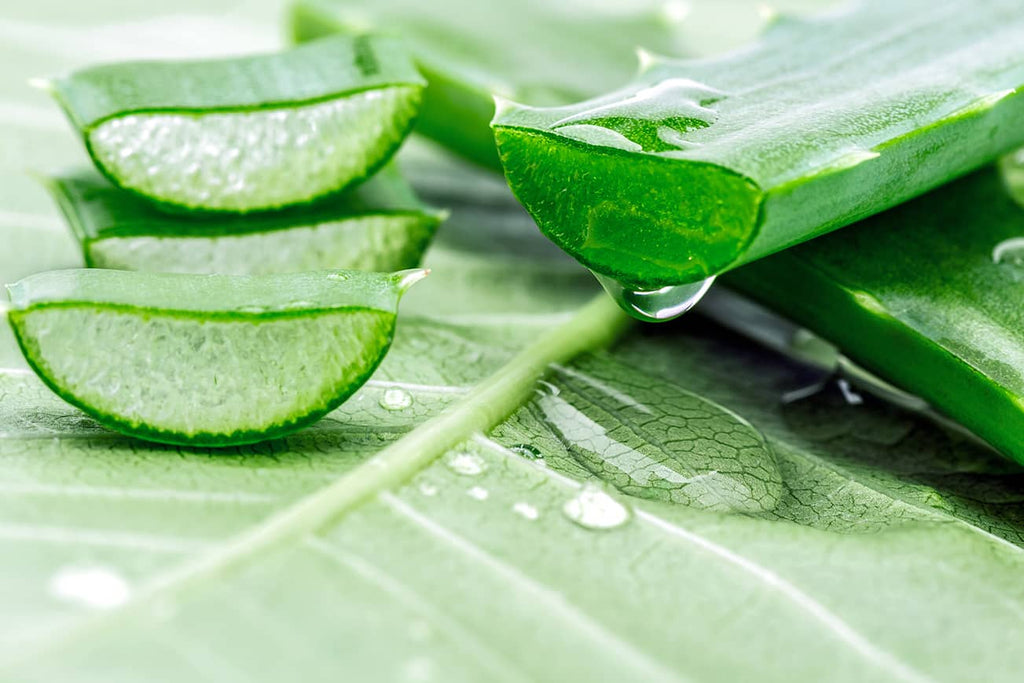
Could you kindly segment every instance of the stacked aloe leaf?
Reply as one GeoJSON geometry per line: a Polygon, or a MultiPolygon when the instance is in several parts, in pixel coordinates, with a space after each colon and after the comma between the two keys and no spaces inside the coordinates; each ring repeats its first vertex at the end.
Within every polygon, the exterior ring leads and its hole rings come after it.
{"type": "Polygon", "coordinates": [[[78,169],[46,180],[93,269],[40,273],[11,286],[10,322],[28,362],[51,388],[104,424],[129,434],[171,443],[220,446],[259,441],[294,431],[333,410],[366,381],[391,346],[399,296],[425,273],[417,267],[442,215],[421,204],[390,160],[410,130],[419,108],[423,83],[408,57],[393,40],[363,36],[330,38],[282,53],[212,61],[123,63],[88,68],[47,84],[84,140],[96,169],[78,169]]]}
{"type": "MultiPolygon", "coordinates": [[[[611,68],[606,82],[559,68],[542,83],[518,61],[492,65],[484,75],[468,56],[430,43],[415,21],[401,19],[408,8],[401,0],[377,5],[370,13],[388,25],[398,22],[430,79],[423,131],[470,159],[486,161],[490,144],[472,132],[453,140],[441,123],[455,121],[476,131],[488,74],[517,105],[500,97],[492,126],[503,169],[514,192],[547,236],[596,274],[626,311],[644,319],[663,319],[688,309],[716,277],[828,338],[859,365],[922,398],[1010,456],[1024,463],[1024,338],[1020,334],[1019,246],[1024,235],[1024,217],[995,168],[981,169],[1024,143],[1024,15],[1017,0],[948,2],[862,0],[815,18],[775,15],[758,40],[722,57],[678,59],[686,49],[665,45],[671,22],[647,30],[639,75],[622,88],[611,68]],[[800,247],[794,245],[876,214],[870,221],[800,247]],[[887,211],[932,189],[932,194],[887,211]]],[[[350,29],[357,16],[365,23],[366,9],[327,0],[301,0],[293,15],[293,31],[299,39],[350,29]]],[[[470,11],[449,5],[422,11],[446,27],[453,44],[479,30],[470,11]]],[[[596,59],[581,42],[561,41],[546,48],[561,66],[615,58],[615,41],[596,59]]],[[[516,18],[524,27],[558,25],[543,9],[533,8],[516,18]]],[[[632,34],[589,25],[610,39],[632,34]]],[[[647,10],[624,11],[624,27],[647,10]]]]}

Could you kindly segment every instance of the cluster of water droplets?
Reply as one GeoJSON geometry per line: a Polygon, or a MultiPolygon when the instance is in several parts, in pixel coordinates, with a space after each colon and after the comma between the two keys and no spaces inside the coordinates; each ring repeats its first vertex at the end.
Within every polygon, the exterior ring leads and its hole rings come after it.
{"type": "Polygon", "coordinates": [[[241,112],[194,114],[162,113],[133,114],[106,120],[89,133],[90,146],[99,163],[125,186],[172,203],[198,208],[239,211],[272,208],[310,200],[342,187],[376,162],[383,149],[404,131],[406,119],[412,116],[415,88],[398,86],[361,92],[340,99],[295,107],[241,112]]]}
{"type": "Polygon", "coordinates": [[[714,283],[715,278],[711,277],[701,281],[675,286],[668,286],[653,290],[639,290],[628,288],[618,281],[605,275],[594,273],[595,277],[613,300],[629,315],[644,322],[664,322],[677,318],[692,309],[704,296],[714,283]]]}
{"type": "Polygon", "coordinates": [[[617,95],[597,100],[587,109],[554,122],[550,127],[560,134],[592,144],[623,149],[627,151],[656,153],[685,151],[701,145],[686,138],[688,133],[711,126],[719,117],[714,105],[725,98],[725,94],[704,84],[685,78],[669,78],[638,90],[625,97],[617,95]]]}

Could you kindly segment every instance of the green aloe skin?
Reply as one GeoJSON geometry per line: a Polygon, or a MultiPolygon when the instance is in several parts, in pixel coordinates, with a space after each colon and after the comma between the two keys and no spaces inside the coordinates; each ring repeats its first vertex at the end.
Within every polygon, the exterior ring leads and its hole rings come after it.
{"type": "Polygon", "coordinates": [[[245,213],[313,202],[369,177],[393,155],[415,121],[424,83],[398,42],[388,38],[334,36],[283,52],[215,60],[127,62],[90,67],[45,83],[80,133],[96,166],[116,185],[172,210],[245,213]]]}
{"type": "Polygon", "coordinates": [[[1013,200],[999,171],[989,168],[855,226],[793,248],[730,273],[723,282],[825,336],[856,361],[927,400],[1014,459],[1024,463],[1024,378],[1021,373],[1024,350],[1024,297],[1020,294],[1024,273],[1024,209],[1013,200]]]}
{"type": "Polygon", "coordinates": [[[82,248],[85,263],[91,267],[164,272],[246,274],[343,269],[387,272],[417,267],[444,214],[423,205],[395,167],[386,167],[366,182],[345,193],[309,208],[243,217],[200,217],[166,213],[130,193],[122,192],[93,170],[82,169],[46,179],[46,184],[82,248]]]}
{"type": "Polygon", "coordinates": [[[480,165],[501,169],[488,125],[493,115],[493,94],[538,105],[564,104],[617,88],[632,76],[637,45],[666,54],[688,54],[692,52],[684,27],[685,7],[680,3],[645,0],[621,4],[548,2],[537,0],[508,3],[459,0],[452,2],[411,3],[404,0],[301,0],[291,5],[291,35],[301,42],[332,33],[360,33],[370,28],[401,36],[428,82],[417,130],[480,165]]]}
{"type": "Polygon", "coordinates": [[[571,106],[544,108],[502,103],[492,124],[509,184],[548,237],[592,270],[622,283],[628,289],[649,290],[699,281],[884,210],[987,163],[1024,142],[1024,52],[1024,17],[1017,0],[955,1],[938,8],[924,0],[866,0],[819,18],[776,21],[755,44],[718,58],[689,60],[648,57],[636,82],[618,91],[571,106]]]}
{"type": "Polygon", "coordinates": [[[386,354],[393,338],[399,297],[426,271],[407,271],[391,275],[341,270],[260,276],[191,275],[88,269],[39,273],[9,286],[11,303],[6,315],[29,365],[54,392],[101,423],[122,433],[168,444],[224,447],[261,441],[294,432],[335,409],[366,381],[386,354]]]}

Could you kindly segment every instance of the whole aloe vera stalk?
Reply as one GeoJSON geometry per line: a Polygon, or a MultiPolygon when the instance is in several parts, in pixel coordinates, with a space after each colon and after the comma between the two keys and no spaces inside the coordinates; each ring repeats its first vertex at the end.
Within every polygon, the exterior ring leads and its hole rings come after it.
{"type": "Polygon", "coordinates": [[[1024,461],[1024,211],[1011,197],[995,168],[986,169],[853,227],[785,251],[730,273],[724,282],[830,339],[857,362],[925,399],[1018,462],[1024,461]]]}
{"type": "Polygon", "coordinates": [[[491,0],[449,0],[445,2],[411,2],[407,0],[299,0],[293,5],[291,20],[293,38],[303,41],[336,32],[359,33],[371,28],[399,34],[412,51],[428,85],[418,123],[419,131],[481,165],[500,168],[489,123],[494,113],[494,93],[539,105],[565,104],[618,87],[633,77],[634,52],[639,45],[668,54],[689,54],[681,30],[686,4],[656,0],[635,0],[624,7],[596,0],[578,0],[572,3],[531,0],[510,3],[491,0]]]}
{"type": "Polygon", "coordinates": [[[884,210],[979,167],[1024,142],[1024,17],[1019,0],[953,0],[949,2],[862,0],[850,8],[815,19],[777,21],[755,44],[721,58],[681,61],[649,57],[634,84],[602,97],[570,106],[543,109],[502,102],[493,124],[508,182],[547,236],[592,270],[622,283],[628,289],[646,290],[696,282],[884,210]]]}

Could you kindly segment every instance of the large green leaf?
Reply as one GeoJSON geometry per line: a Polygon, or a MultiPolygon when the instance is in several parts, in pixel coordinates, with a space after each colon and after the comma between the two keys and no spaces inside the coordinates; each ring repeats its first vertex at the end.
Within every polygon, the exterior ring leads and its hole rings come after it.
{"type": "MultiPolygon", "coordinates": [[[[832,390],[784,403],[782,396],[821,380],[819,375],[695,318],[672,326],[628,332],[613,346],[623,318],[596,294],[590,275],[539,236],[502,184],[415,147],[401,160],[425,199],[454,209],[427,258],[435,273],[407,298],[393,350],[360,394],[321,423],[288,439],[221,452],[153,446],[111,434],[56,398],[22,367],[7,338],[0,340],[0,612],[0,679],[21,681],[154,680],[168,681],[355,680],[1017,680],[1015,649],[1024,631],[1022,470],[955,434],[868,398],[853,406],[832,390]],[[556,358],[559,362],[535,388],[533,376],[556,358]],[[585,345],[594,350],[573,362],[563,357],[585,345]]],[[[75,140],[63,131],[5,118],[0,123],[0,171],[0,233],[3,280],[70,263],[78,253],[45,195],[20,175],[22,165],[76,161],[75,140]]],[[[8,45],[5,64],[54,58],[8,45]]],[[[1,91],[0,96],[33,102],[28,92],[1,91]]]]}

